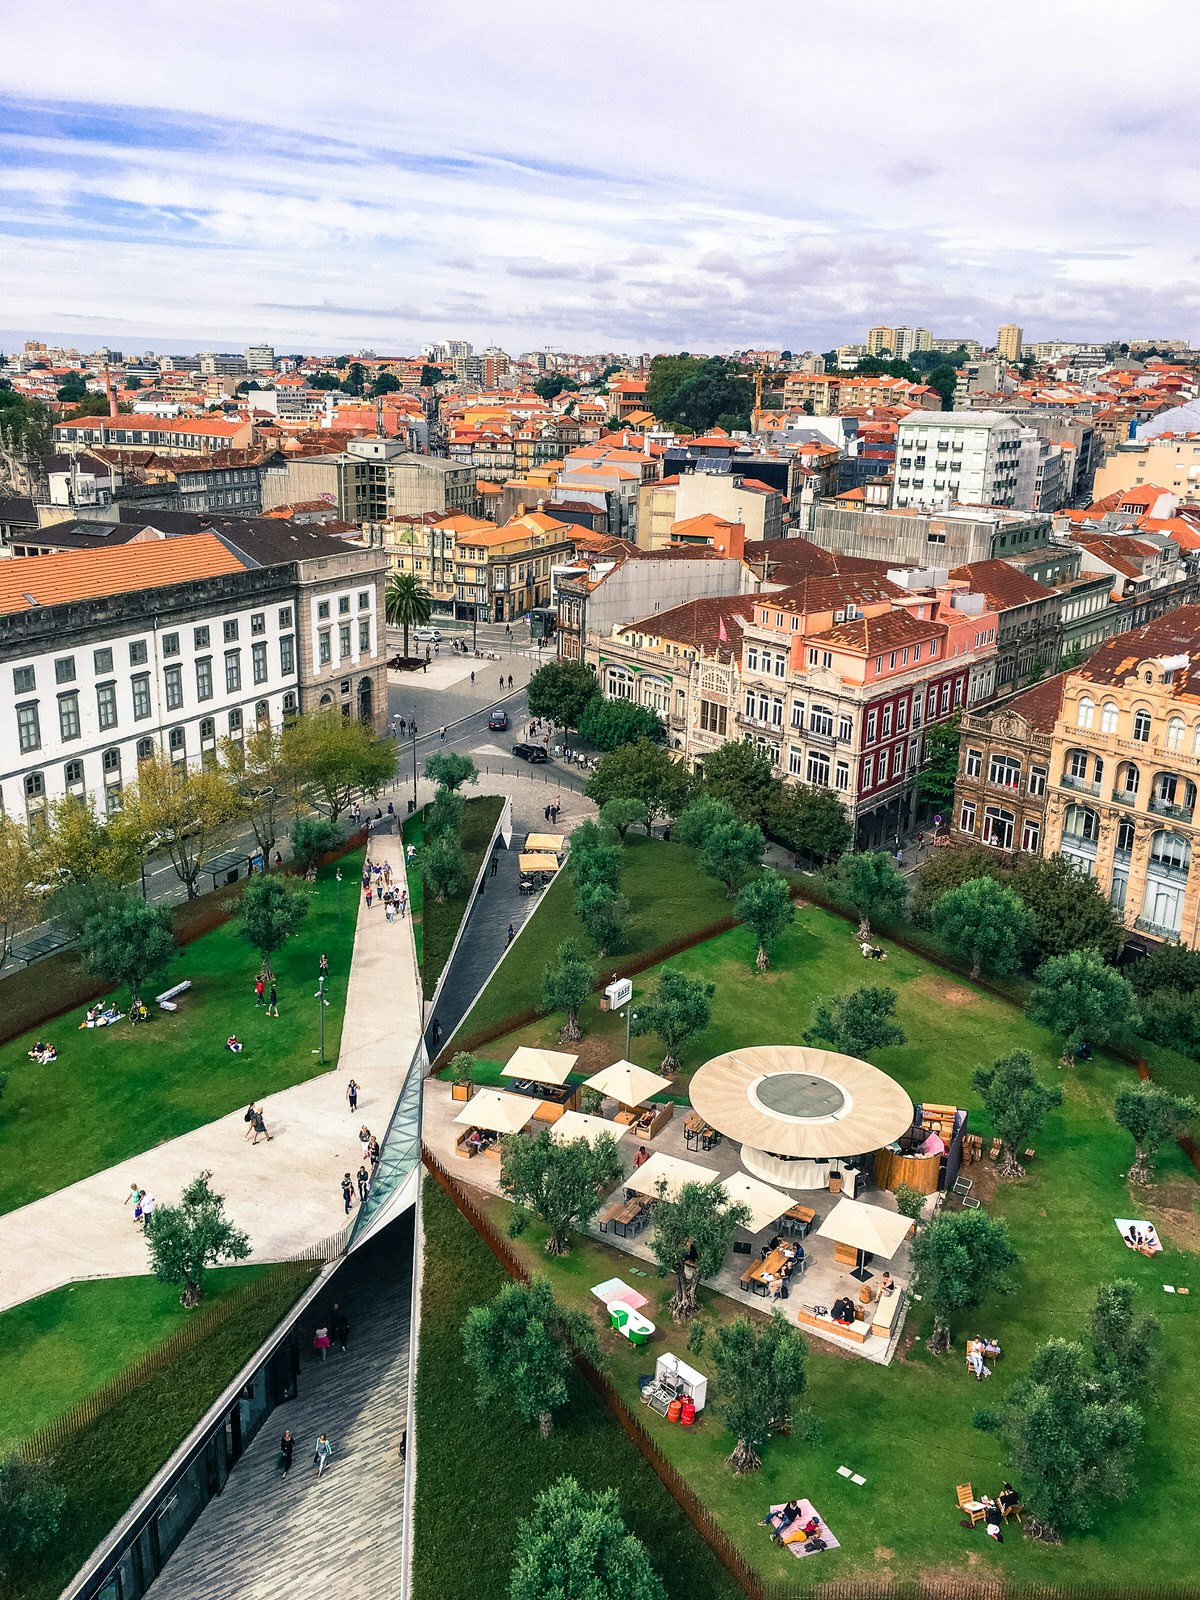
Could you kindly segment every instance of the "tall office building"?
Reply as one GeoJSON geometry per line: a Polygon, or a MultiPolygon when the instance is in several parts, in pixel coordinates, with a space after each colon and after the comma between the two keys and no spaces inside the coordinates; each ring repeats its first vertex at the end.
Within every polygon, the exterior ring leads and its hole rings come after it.
{"type": "Polygon", "coordinates": [[[1000,358],[1009,362],[1018,362],[1021,358],[1023,339],[1023,328],[1014,324],[1005,324],[999,328],[997,338],[997,353],[1000,358]]]}

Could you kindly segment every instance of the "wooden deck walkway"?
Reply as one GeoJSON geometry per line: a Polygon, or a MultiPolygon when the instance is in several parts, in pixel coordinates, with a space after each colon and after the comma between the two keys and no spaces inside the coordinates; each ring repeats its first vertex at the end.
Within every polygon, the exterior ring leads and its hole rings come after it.
{"type": "Polygon", "coordinates": [[[306,1351],[296,1399],[276,1408],[232,1473],[222,1494],[209,1504],[148,1593],[150,1600],[325,1600],[332,1596],[388,1595],[399,1591],[403,1521],[403,1468],[397,1455],[408,1402],[412,1218],[401,1219],[350,1257],[301,1329],[306,1351]],[[347,1355],[336,1349],[321,1363],[308,1350],[313,1330],[335,1299],[344,1306],[351,1324],[347,1355]],[[297,1438],[293,1469],[285,1479],[277,1467],[278,1442],[286,1425],[297,1438]],[[315,1440],[326,1430],[335,1453],[319,1482],[312,1462],[315,1440]]]}

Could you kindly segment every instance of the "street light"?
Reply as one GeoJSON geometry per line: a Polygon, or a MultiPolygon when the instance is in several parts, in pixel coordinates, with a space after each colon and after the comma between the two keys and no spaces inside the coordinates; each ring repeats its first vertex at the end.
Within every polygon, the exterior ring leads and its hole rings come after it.
{"type": "Polygon", "coordinates": [[[338,887],[338,929],[340,935],[342,928],[342,890],[343,874],[340,867],[338,867],[335,874],[338,887]]]}
{"type": "Polygon", "coordinates": [[[326,1059],[325,1050],[325,1024],[324,1011],[330,1003],[325,998],[325,975],[320,975],[319,980],[319,987],[314,997],[318,999],[319,1003],[320,1033],[320,1061],[323,1065],[326,1059]]]}
{"type": "Polygon", "coordinates": [[[417,786],[418,782],[417,769],[417,745],[418,727],[414,711],[410,718],[410,727],[412,743],[413,789],[413,794],[411,806],[411,811],[415,812],[417,805],[417,786]]]}
{"type": "Polygon", "coordinates": [[[631,1033],[631,1021],[636,1019],[637,1013],[632,1010],[632,996],[626,1008],[626,1040],[625,1059],[629,1060],[630,1043],[631,1033]]]}

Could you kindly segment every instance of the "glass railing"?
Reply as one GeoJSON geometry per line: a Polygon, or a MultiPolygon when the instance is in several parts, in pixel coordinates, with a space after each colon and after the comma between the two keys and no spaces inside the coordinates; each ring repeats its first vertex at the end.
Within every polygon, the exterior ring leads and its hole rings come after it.
{"type": "Polygon", "coordinates": [[[423,1040],[414,1052],[405,1081],[380,1146],[380,1156],[372,1176],[367,1198],[358,1209],[348,1244],[349,1249],[366,1232],[375,1216],[385,1204],[406,1182],[420,1162],[421,1138],[421,1105],[423,1077],[428,1063],[423,1040]]]}

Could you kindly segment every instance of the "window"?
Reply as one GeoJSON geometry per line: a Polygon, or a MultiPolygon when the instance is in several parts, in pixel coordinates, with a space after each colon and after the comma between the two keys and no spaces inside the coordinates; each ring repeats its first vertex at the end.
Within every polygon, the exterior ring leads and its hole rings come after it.
{"type": "Polygon", "coordinates": [[[1139,710],[1134,714],[1132,736],[1135,741],[1144,743],[1149,741],[1151,728],[1151,721],[1150,714],[1144,710],[1139,710]]]}
{"type": "Polygon", "coordinates": [[[176,631],[162,635],[161,646],[163,657],[169,657],[178,655],[180,650],[179,635],[176,631]]]}
{"type": "Polygon", "coordinates": [[[266,643],[260,641],[252,644],[252,674],[254,683],[259,684],[266,682],[268,677],[267,648],[266,643]]]}
{"type": "Polygon", "coordinates": [[[330,664],[332,660],[331,638],[330,629],[322,629],[318,636],[318,657],[320,666],[330,664]]]}
{"type": "Polygon", "coordinates": [[[137,666],[146,664],[148,659],[148,648],[145,640],[135,640],[129,644],[129,657],[131,666],[137,666]]]}
{"type": "Polygon", "coordinates": [[[862,786],[864,790],[868,790],[872,787],[874,780],[874,758],[869,756],[864,761],[862,771],[862,786]]]}
{"type": "Polygon", "coordinates": [[[295,716],[297,712],[297,697],[295,691],[289,691],[284,694],[283,701],[283,711],[285,718],[295,716]]]}
{"type": "Polygon", "coordinates": [[[700,703],[700,727],[702,731],[709,732],[724,738],[727,732],[727,707],[722,704],[702,699],[700,703]]]}
{"type": "Polygon", "coordinates": [[[107,673],[113,671],[113,653],[111,648],[105,647],[94,650],[94,669],[97,674],[107,673]]]}
{"type": "Polygon", "coordinates": [[[76,677],[75,657],[58,658],[55,662],[55,670],[56,682],[61,684],[74,682],[76,677]]]}
{"type": "Polygon", "coordinates": [[[294,639],[292,635],[285,635],[279,640],[280,662],[281,672],[286,675],[294,672],[294,639]]]}
{"type": "Polygon", "coordinates": [[[834,729],[834,715],[830,709],[822,706],[814,705],[810,712],[810,730],[815,735],[825,737],[832,737],[834,729]]]}
{"type": "Polygon", "coordinates": [[[852,740],[853,736],[853,723],[851,718],[843,716],[839,718],[838,729],[838,738],[840,742],[848,742],[852,740]]]}
{"type": "Polygon", "coordinates": [[[358,610],[365,610],[370,608],[371,604],[371,595],[370,591],[359,591],[357,598],[358,610]]]}
{"type": "Polygon", "coordinates": [[[877,730],[877,713],[873,710],[868,713],[867,722],[867,733],[866,738],[868,744],[875,742],[877,730]]]}
{"type": "Polygon", "coordinates": [[[211,640],[209,626],[205,625],[194,628],[193,639],[194,649],[209,649],[211,640]]]}
{"type": "Polygon", "coordinates": [[[136,752],[136,760],[141,761],[151,759],[155,756],[155,744],[153,738],[145,737],[137,741],[136,752]]]}
{"type": "MultiPolygon", "coordinates": [[[[349,596],[344,595],[338,597],[338,610],[339,616],[349,615],[351,609],[349,596]]],[[[520,573],[520,577],[523,581],[524,574],[523,568],[520,573]]]]}
{"type": "Polygon", "coordinates": [[[240,650],[225,651],[225,674],[226,690],[231,693],[239,691],[241,686],[240,650]]]}
{"type": "Polygon", "coordinates": [[[1036,819],[1026,819],[1023,825],[1021,849],[1026,852],[1037,853],[1040,847],[1041,822],[1036,819]]]}
{"type": "Polygon", "coordinates": [[[1084,729],[1091,729],[1094,721],[1095,703],[1089,696],[1082,696],[1078,703],[1077,712],[1077,726],[1084,729]]]}
{"type": "Polygon", "coordinates": [[[232,643],[237,641],[239,636],[239,625],[238,621],[235,617],[234,619],[226,619],[223,624],[223,639],[225,643],[232,643]]]}
{"type": "Polygon", "coordinates": [[[1015,818],[1012,812],[996,807],[985,807],[982,835],[984,843],[1003,850],[1012,850],[1015,828],[1015,818]]]}
{"type": "Polygon", "coordinates": [[[799,777],[803,770],[803,751],[795,747],[789,747],[789,772],[791,776],[799,777]]]}
{"type": "Polygon", "coordinates": [[[80,737],[79,700],[78,692],[73,691],[59,695],[58,702],[61,740],[66,741],[80,737]]]}
{"type": "Polygon", "coordinates": [[[849,789],[850,777],[850,770],[849,765],[845,760],[840,760],[835,763],[834,776],[834,787],[839,791],[844,792],[849,789]]]}
{"type": "Polygon", "coordinates": [[[32,693],[35,689],[35,669],[31,666],[14,669],[13,674],[14,693],[19,694],[32,693]]]}
{"type": "Polygon", "coordinates": [[[349,624],[341,624],[339,628],[339,659],[347,659],[351,654],[351,628],[349,624]]]}
{"type": "Polygon", "coordinates": [[[256,702],[254,711],[256,723],[260,725],[266,724],[269,720],[269,706],[267,700],[260,700],[256,702]]]}
{"type": "Polygon", "coordinates": [[[210,717],[202,718],[199,724],[199,734],[202,745],[206,742],[212,742],[215,738],[215,720],[210,717]]]}
{"type": "Polygon", "coordinates": [[[164,669],[165,702],[167,710],[177,710],[183,707],[182,667],[177,666],[169,666],[164,669]]]}
{"type": "Polygon", "coordinates": [[[992,755],[989,767],[989,785],[1019,788],[1021,773],[1021,763],[1017,758],[1009,755],[992,755]]]}
{"type": "Polygon", "coordinates": [[[330,602],[327,600],[318,603],[317,612],[318,620],[328,620],[330,616],[330,602]]]}
{"type": "Polygon", "coordinates": [[[804,726],[805,703],[801,701],[793,701],[791,707],[791,725],[793,729],[802,730],[804,726]]]}
{"type": "Polygon", "coordinates": [[[810,752],[807,759],[806,772],[806,782],[811,785],[828,786],[830,773],[830,761],[828,756],[821,752],[810,752]]]}
{"type": "Polygon", "coordinates": [[[25,753],[40,749],[40,726],[37,705],[33,702],[17,706],[16,711],[20,752],[25,753]]]}
{"type": "Polygon", "coordinates": [[[908,702],[906,700],[899,703],[896,708],[896,728],[897,732],[903,732],[907,726],[907,722],[908,702]]]}
{"type": "Polygon", "coordinates": [[[196,659],[195,666],[197,697],[201,702],[213,698],[212,659],[210,655],[196,659]]]}
{"type": "Polygon", "coordinates": [[[118,719],[116,691],[115,683],[97,684],[97,702],[98,724],[103,731],[116,727],[118,719]]]}
{"type": "Polygon", "coordinates": [[[960,806],[959,831],[968,834],[974,834],[976,819],[976,803],[965,799],[960,806]]]}
{"type": "Polygon", "coordinates": [[[1028,785],[1028,792],[1031,797],[1039,797],[1045,794],[1048,772],[1046,768],[1033,765],[1030,770],[1028,785]]]}
{"type": "Polygon", "coordinates": [[[358,643],[360,653],[369,653],[371,646],[371,625],[369,619],[361,619],[358,626],[358,643]]]}
{"type": "Polygon", "coordinates": [[[883,708],[881,724],[881,737],[885,738],[889,737],[892,731],[892,706],[889,704],[883,708]]]}
{"type": "Polygon", "coordinates": [[[746,655],[746,666],[748,671],[757,671],[759,665],[758,648],[754,644],[748,647],[746,655]]]}
{"type": "Polygon", "coordinates": [[[73,789],[83,785],[84,779],[84,765],[82,759],[72,759],[64,764],[64,780],[67,787],[73,789]]]}
{"type": "Polygon", "coordinates": [[[183,754],[185,750],[185,732],[183,728],[172,728],[169,734],[169,749],[173,757],[183,754]]]}
{"type": "Polygon", "coordinates": [[[104,751],[102,757],[102,767],[106,778],[114,774],[120,774],[120,751],[114,747],[104,751]]]}
{"type": "Polygon", "coordinates": [[[887,749],[880,751],[878,758],[878,778],[880,783],[887,781],[889,770],[889,757],[887,749]]]}
{"type": "Polygon", "coordinates": [[[982,768],[982,750],[971,748],[967,748],[964,770],[966,776],[972,778],[979,778],[982,768]]]}
{"type": "Polygon", "coordinates": [[[264,635],[266,630],[265,619],[265,613],[260,612],[251,614],[250,624],[252,636],[264,635]]]}
{"type": "Polygon", "coordinates": [[[44,795],[45,790],[44,777],[41,772],[31,772],[26,775],[24,782],[24,791],[27,798],[36,799],[44,795]]]}
{"type": "Polygon", "coordinates": [[[1182,748],[1184,732],[1184,723],[1182,718],[1171,718],[1168,723],[1166,740],[1167,748],[1172,751],[1178,751],[1182,748]]]}
{"type": "Polygon", "coordinates": [[[228,726],[231,734],[235,734],[240,733],[243,727],[243,711],[239,708],[232,708],[228,714],[228,726]]]}

